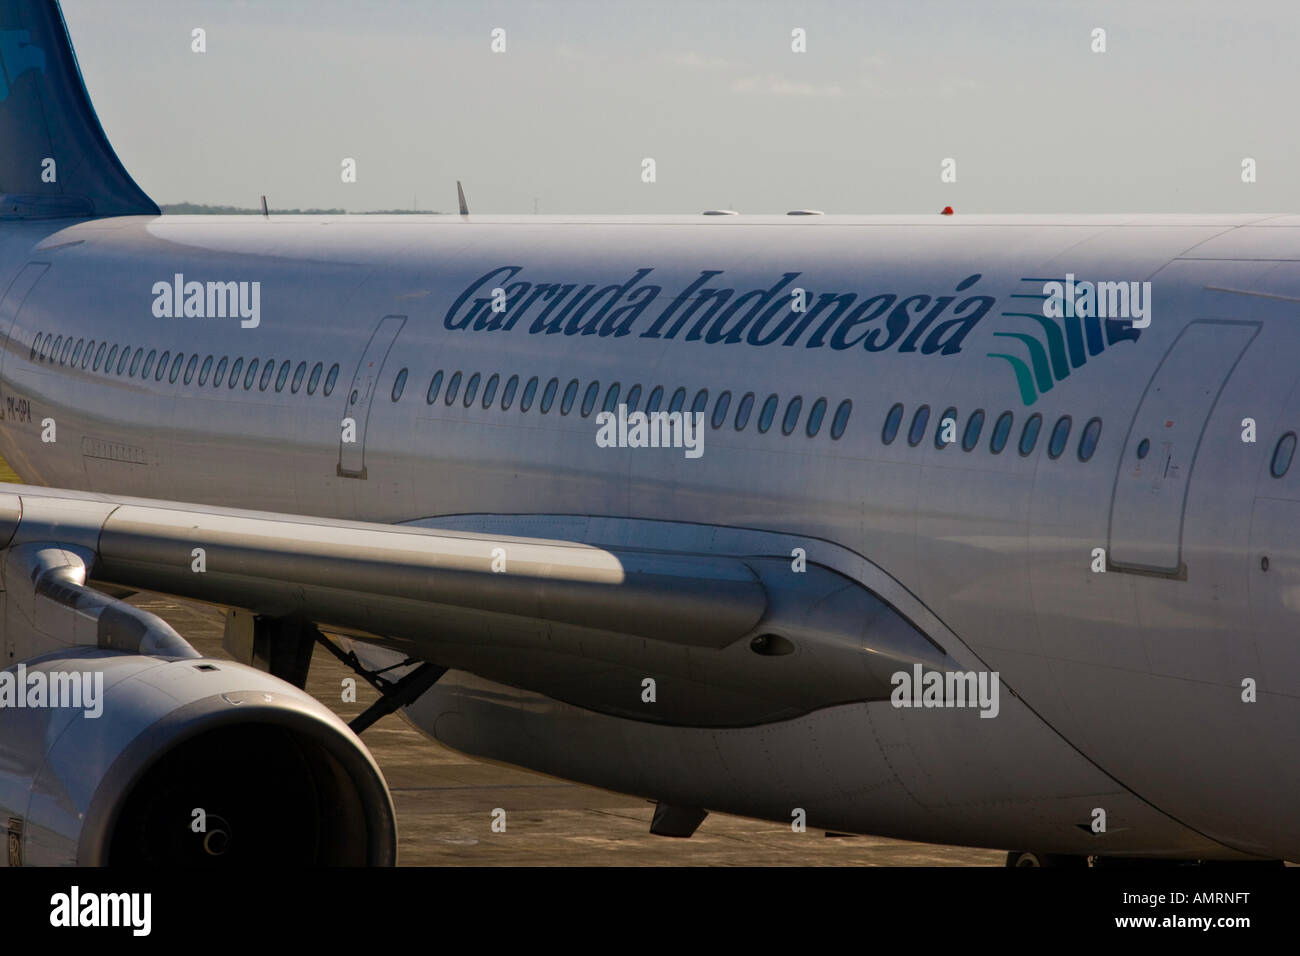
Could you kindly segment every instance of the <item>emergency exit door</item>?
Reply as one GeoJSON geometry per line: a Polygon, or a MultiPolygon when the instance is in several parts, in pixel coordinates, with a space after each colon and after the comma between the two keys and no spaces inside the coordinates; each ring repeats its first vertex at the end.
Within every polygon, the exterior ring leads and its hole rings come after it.
{"type": "Polygon", "coordinates": [[[1118,568],[1179,576],[1183,571],[1181,548],[1184,509],[1195,460],[1209,418],[1230,375],[1260,327],[1253,323],[1201,319],[1188,325],[1175,340],[1153,376],[1135,414],[1119,464],[1111,510],[1108,553],[1110,564],[1118,568]]]}
{"type": "Polygon", "coordinates": [[[365,479],[367,475],[365,464],[365,443],[374,395],[386,361],[395,339],[405,322],[406,316],[390,315],[382,319],[366,346],[344,398],[345,405],[340,426],[340,447],[337,474],[341,477],[365,479]]]}

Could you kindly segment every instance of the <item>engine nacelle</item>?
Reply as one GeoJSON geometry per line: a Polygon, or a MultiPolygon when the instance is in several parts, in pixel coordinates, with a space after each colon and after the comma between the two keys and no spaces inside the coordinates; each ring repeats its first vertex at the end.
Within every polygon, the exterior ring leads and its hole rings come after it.
{"type": "Polygon", "coordinates": [[[197,658],[172,659],[84,647],[43,656],[0,672],[0,826],[8,829],[8,852],[0,860],[11,865],[249,866],[254,865],[393,865],[396,860],[396,824],[391,796],[380,769],[362,743],[340,719],[305,692],[266,673],[235,663],[197,658]]]}

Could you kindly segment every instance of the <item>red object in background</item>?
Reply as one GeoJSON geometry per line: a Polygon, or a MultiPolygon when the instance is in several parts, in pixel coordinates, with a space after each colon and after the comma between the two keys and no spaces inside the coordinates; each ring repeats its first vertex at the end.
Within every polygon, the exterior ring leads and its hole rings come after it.
{"type": "Polygon", "coordinates": [[[950,206],[945,206],[941,213],[943,215],[953,215],[955,210],[950,206]]]}

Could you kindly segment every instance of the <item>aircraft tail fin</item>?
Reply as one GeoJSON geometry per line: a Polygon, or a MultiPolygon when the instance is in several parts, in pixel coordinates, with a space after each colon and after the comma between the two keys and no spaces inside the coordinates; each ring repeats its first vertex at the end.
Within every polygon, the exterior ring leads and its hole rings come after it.
{"type": "Polygon", "coordinates": [[[160,214],[157,205],[138,187],[115,154],[91,105],[57,0],[0,0],[0,219],[36,219],[160,214]]]}

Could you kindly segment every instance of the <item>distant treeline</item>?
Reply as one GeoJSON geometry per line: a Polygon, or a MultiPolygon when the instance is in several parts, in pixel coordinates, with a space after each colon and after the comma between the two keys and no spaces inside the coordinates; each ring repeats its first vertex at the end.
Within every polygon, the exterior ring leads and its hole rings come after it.
{"type": "MultiPolygon", "coordinates": [[[[182,215],[261,215],[261,208],[245,208],[221,205],[211,205],[183,202],[170,204],[159,204],[163,214],[182,215]]],[[[280,209],[270,208],[269,213],[284,215],[342,215],[349,214],[342,208],[321,209],[280,209]]],[[[358,213],[362,215],[371,214],[440,214],[433,210],[388,209],[389,210],[371,210],[358,213]]]]}

